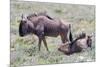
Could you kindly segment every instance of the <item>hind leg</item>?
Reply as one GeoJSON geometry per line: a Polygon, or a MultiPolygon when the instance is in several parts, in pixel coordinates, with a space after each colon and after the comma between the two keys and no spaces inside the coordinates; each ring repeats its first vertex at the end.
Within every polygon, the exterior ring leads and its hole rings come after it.
{"type": "Polygon", "coordinates": [[[66,40],[64,35],[62,33],[61,36],[62,43],[66,43],[66,40]]]}
{"type": "Polygon", "coordinates": [[[67,42],[71,42],[69,37],[69,33],[66,33],[64,37],[65,41],[67,42]]]}

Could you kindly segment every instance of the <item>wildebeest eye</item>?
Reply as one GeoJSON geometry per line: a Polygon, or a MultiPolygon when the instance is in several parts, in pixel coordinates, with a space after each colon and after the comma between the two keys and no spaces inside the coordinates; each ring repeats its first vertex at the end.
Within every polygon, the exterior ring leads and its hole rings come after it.
{"type": "Polygon", "coordinates": [[[26,23],[26,21],[21,20],[21,23],[26,23]]]}

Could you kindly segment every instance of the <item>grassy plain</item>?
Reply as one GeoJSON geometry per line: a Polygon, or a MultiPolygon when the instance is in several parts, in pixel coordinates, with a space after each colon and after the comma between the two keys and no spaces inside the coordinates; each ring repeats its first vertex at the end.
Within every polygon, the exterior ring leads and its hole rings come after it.
{"type": "Polygon", "coordinates": [[[11,67],[17,67],[23,65],[29,65],[46,64],[52,64],[65,63],[84,62],[91,61],[95,61],[95,22],[95,6],[93,5],[83,5],[65,4],[49,3],[31,2],[18,2],[12,1],[10,5],[11,5],[11,16],[10,20],[11,30],[11,43],[10,47],[11,59],[11,67]],[[83,31],[91,35],[92,33],[93,37],[92,50],[87,50],[83,52],[79,53],[76,53],[69,56],[65,55],[57,50],[58,47],[61,42],[59,35],[57,38],[47,37],[47,41],[49,49],[50,52],[47,52],[42,42],[42,45],[40,53],[38,50],[38,44],[37,46],[38,41],[37,37],[34,35],[29,35],[25,37],[20,37],[18,33],[19,23],[20,22],[16,22],[21,19],[21,15],[24,14],[30,14],[36,12],[45,12],[43,11],[47,11],[47,14],[54,18],[60,18],[71,23],[72,25],[72,32],[74,39],[77,35],[77,34],[83,31]]]}

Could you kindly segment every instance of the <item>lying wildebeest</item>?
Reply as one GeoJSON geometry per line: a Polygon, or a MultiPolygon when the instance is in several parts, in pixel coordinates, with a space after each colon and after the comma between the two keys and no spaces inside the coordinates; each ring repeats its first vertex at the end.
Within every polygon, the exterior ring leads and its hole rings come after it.
{"type": "Polygon", "coordinates": [[[71,42],[67,42],[59,47],[58,50],[68,55],[69,55],[76,52],[80,52],[84,49],[89,48],[87,47],[91,47],[92,41],[91,36],[89,36],[84,33],[83,33],[79,35],[76,39],[71,42]]]}
{"type": "Polygon", "coordinates": [[[45,46],[48,52],[48,50],[47,43],[45,39],[45,36],[57,37],[59,34],[61,37],[61,39],[63,43],[64,43],[70,40],[71,41],[72,41],[71,26],[70,24],[64,24],[61,20],[57,21],[54,21],[50,19],[45,16],[40,16],[32,15],[31,18],[29,14],[29,16],[26,16],[29,18],[25,18],[22,14],[22,18],[20,22],[19,29],[19,35],[21,36],[25,36],[25,35],[33,33],[34,34],[38,36],[39,40],[38,44],[39,48],[39,52],[40,51],[41,43],[41,41],[43,41],[45,46]],[[69,32],[69,36],[68,34],[69,32]]]}

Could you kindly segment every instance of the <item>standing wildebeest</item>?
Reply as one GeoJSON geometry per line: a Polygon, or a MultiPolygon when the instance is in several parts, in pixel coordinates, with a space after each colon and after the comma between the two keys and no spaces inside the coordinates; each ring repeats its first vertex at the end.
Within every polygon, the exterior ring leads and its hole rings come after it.
{"type": "Polygon", "coordinates": [[[45,46],[48,52],[48,50],[47,43],[45,39],[45,36],[57,37],[59,34],[61,37],[61,39],[64,44],[65,42],[69,41],[69,38],[71,42],[72,41],[71,26],[70,24],[66,24],[66,26],[61,20],[57,21],[54,21],[50,19],[45,16],[38,16],[34,15],[30,16],[31,15],[27,16],[27,18],[26,18],[22,16],[22,17],[19,27],[19,34],[20,36],[24,36],[28,34],[33,33],[38,36],[39,40],[38,44],[39,48],[39,52],[40,51],[41,43],[41,41],[43,41],[45,46]],[[68,34],[69,32],[69,36],[68,38],[68,34]]]}
{"type": "Polygon", "coordinates": [[[76,52],[80,52],[84,49],[89,48],[87,47],[91,47],[92,41],[91,36],[89,36],[84,33],[83,33],[79,35],[76,39],[71,42],[67,42],[59,47],[58,50],[68,55],[69,54],[75,53],[76,52]]]}

